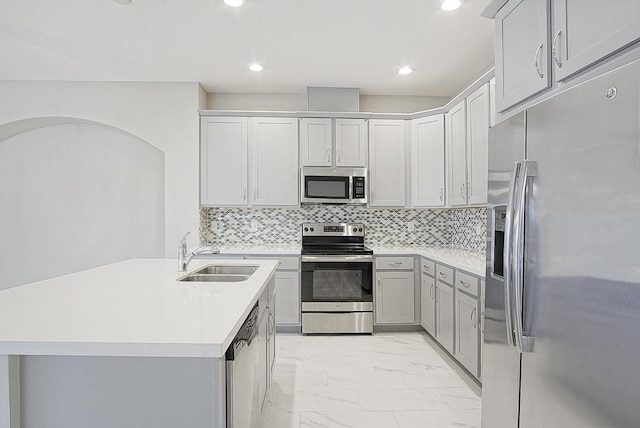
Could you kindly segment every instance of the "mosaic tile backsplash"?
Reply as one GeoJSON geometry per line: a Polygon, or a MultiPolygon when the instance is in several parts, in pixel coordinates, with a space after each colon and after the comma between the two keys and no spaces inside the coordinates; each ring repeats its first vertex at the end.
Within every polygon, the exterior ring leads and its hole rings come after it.
{"type": "Polygon", "coordinates": [[[355,222],[364,223],[366,227],[366,244],[372,246],[418,246],[435,245],[478,252],[484,252],[486,243],[486,208],[438,209],[376,209],[357,206],[333,205],[305,205],[297,208],[247,208],[209,207],[200,209],[200,239],[202,245],[227,246],[280,246],[299,245],[301,241],[301,224],[307,222],[355,222]],[[255,232],[250,231],[252,221],[256,221],[258,226],[255,232]],[[409,233],[408,223],[413,221],[414,231],[409,233]],[[219,228],[214,231],[210,226],[214,220],[219,228]]]}

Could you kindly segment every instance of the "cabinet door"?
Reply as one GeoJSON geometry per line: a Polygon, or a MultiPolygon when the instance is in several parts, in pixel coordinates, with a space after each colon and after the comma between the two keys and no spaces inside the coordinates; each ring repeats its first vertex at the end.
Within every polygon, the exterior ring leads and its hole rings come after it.
{"type": "Polygon", "coordinates": [[[445,160],[444,115],[436,115],[411,121],[411,188],[412,198],[411,202],[413,207],[444,206],[445,160]]]}
{"type": "Polygon", "coordinates": [[[269,364],[268,357],[268,310],[267,309],[261,311],[258,322],[258,335],[253,339],[258,341],[258,359],[257,363],[258,389],[259,407],[261,412],[263,410],[267,395],[269,382],[268,365],[269,364]]]}
{"type": "Polygon", "coordinates": [[[386,271],[384,272],[377,272],[376,305],[376,322],[379,324],[414,324],[414,275],[413,271],[386,271]]]}
{"type": "Polygon", "coordinates": [[[548,41],[549,25],[549,0],[511,0],[495,15],[496,91],[496,109],[501,112],[523,100],[551,86],[549,60],[549,45],[548,41]]]}
{"type": "Polygon", "coordinates": [[[235,117],[202,117],[201,122],[201,205],[247,205],[248,135],[247,128],[247,118],[235,117]]]}
{"type": "Polygon", "coordinates": [[[636,0],[610,0],[604,3],[600,0],[554,0],[553,5],[553,53],[554,71],[556,80],[562,80],[601,59],[635,41],[640,38],[640,2],[636,0]]]}
{"type": "Polygon", "coordinates": [[[363,119],[335,119],[335,140],[336,144],[335,157],[336,166],[362,167],[366,167],[367,143],[367,134],[366,121],[363,119]]]}
{"type": "Polygon", "coordinates": [[[469,204],[486,204],[487,200],[488,168],[488,132],[490,124],[490,109],[488,83],[477,90],[466,99],[467,117],[467,195],[469,204]]]}
{"type": "Polygon", "coordinates": [[[286,118],[251,118],[251,145],[252,181],[251,201],[253,205],[282,206],[293,206],[298,205],[299,198],[298,185],[298,120],[286,118]]]}
{"type": "Polygon", "coordinates": [[[448,193],[448,204],[452,206],[467,204],[467,197],[466,188],[467,184],[466,171],[466,106],[464,100],[449,110],[445,117],[446,123],[447,154],[449,170],[448,193]]]}
{"type": "Polygon", "coordinates": [[[300,122],[300,133],[301,161],[303,166],[331,166],[332,162],[332,132],[331,119],[323,118],[303,118],[300,122]]]}
{"type": "Polygon", "coordinates": [[[276,285],[276,304],[275,321],[277,325],[300,325],[300,294],[299,273],[296,271],[276,271],[275,277],[276,285]]]}
{"type": "Polygon", "coordinates": [[[435,279],[425,273],[421,273],[421,325],[427,332],[433,336],[436,334],[435,328],[436,322],[435,283],[435,279]]]}
{"type": "Polygon", "coordinates": [[[436,301],[436,338],[443,347],[452,354],[454,353],[454,340],[455,334],[454,325],[454,288],[440,281],[436,281],[436,290],[437,294],[436,301]]]}
{"type": "Polygon", "coordinates": [[[275,369],[276,341],[276,325],[275,321],[276,301],[275,297],[272,297],[269,302],[268,310],[267,339],[267,392],[271,387],[271,383],[275,369]]]}
{"type": "Polygon", "coordinates": [[[457,291],[455,299],[456,304],[455,308],[456,318],[455,352],[454,355],[458,361],[462,363],[474,376],[478,377],[479,332],[479,323],[478,300],[457,291]]]}
{"type": "Polygon", "coordinates": [[[400,207],[405,207],[405,141],[404,134],[405,124],[403,120],[369,120],[370,172],[370,194],[369,205],[373,207],[379,206],[400,207]]]}

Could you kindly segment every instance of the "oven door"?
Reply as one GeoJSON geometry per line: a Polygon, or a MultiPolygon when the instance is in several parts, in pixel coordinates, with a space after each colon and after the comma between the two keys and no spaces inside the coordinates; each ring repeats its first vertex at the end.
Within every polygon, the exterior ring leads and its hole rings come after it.
{"type": "Polygon", "coordinates": [[[368,311],[373,311],[373,256],[302,256],[302,260],[301,289],[302,311],[329,312],[368,311]]]}

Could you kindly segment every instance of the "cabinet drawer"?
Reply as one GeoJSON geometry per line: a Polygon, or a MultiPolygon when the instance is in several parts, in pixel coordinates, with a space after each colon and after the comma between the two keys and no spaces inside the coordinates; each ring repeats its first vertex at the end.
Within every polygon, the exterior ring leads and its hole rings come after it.
{"type": "Polygon", "coordinates": [[[435,277],[436,273],[435,264],[433,261],[423,258],[421,260],[421,266],[420,268],[422,273],[424,273],[432,277],[435,277]]]}
{"type": "Polygon", "coordinates": [[[436,278],[441,281],[445,282],[451,285],[454,285],[454,273],[453,269],[445,266],[439,265],[437,265],[436,268],[437,273],[436,278]]]}
{"type": "Polygon", "coordinates": [[[414,270],[413,257],[376,257],[375,262],[376,270],[414,270]]]}
{"type": "Polygon", "coordinates": [[[456,281],[455,285],[457,289],[461,290],[475,297],[479,297],[479,282],[478,278],[459,271],[456,271],[456,281]]]}

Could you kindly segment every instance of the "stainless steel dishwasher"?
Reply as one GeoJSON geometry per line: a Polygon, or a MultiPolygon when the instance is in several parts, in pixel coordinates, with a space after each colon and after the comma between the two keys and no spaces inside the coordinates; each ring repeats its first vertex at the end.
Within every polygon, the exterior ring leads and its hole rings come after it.
{"type": "Polygon", "coordinates": [[[256,428],[260,426],[260,401],[258,391],[259,380],[258,375],[258,356],[259,340],[257,336],[258,326],[258,306],[257,303],[248,316],[226,352],[226,428],[256,428]]]}

